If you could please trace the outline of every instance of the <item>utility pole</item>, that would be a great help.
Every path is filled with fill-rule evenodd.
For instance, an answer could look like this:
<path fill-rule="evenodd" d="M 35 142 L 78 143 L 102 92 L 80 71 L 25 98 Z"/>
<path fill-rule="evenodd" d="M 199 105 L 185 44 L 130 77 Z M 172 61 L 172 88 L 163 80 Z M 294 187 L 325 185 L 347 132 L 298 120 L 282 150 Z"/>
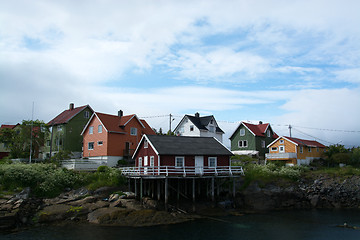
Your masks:
<path fill-rule="evenodd" d="M 29 163 L 31 163 L 32 157 L 32 146 L 33 130 L 33 123 L 34 107 L 34 103 L 33 101 L 32 108 L 32 116 L 31 125 L 30 136 L 31 134 L 30 143 L 30 152 Z"/>
<path fill-rule="evenodd" d="M 291 131 L 292 127 L 289 123 L 289 128 L 288 126 L 289 130 L 290 137 L 292 137 L 292 132 Z"/>
<path fill-rule="evenodd" d="M 172 119 L 172 115 L 170 112 L 169 117 L 169 132 L 171 135 L 171 127 Z"/>

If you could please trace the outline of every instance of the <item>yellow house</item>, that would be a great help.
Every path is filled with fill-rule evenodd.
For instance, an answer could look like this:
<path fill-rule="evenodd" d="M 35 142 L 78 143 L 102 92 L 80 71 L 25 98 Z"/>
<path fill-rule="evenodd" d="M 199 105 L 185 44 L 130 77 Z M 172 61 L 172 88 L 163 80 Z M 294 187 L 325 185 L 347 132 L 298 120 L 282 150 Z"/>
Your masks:
<path fill-rule="evenodd" d="M 308 165 L 313 159 L 321 158 L 326 148 L 326 146 L 316 141 L 310 140 L 306 140 L 297 138 L 281 136 L 267 146 L 269 148 L 269 152 L 266 156 L 266 160 L 269 161 L 277 160 L 286 161 L 287 164 L 291 164 L 298 165 L 304 164 Z"/>

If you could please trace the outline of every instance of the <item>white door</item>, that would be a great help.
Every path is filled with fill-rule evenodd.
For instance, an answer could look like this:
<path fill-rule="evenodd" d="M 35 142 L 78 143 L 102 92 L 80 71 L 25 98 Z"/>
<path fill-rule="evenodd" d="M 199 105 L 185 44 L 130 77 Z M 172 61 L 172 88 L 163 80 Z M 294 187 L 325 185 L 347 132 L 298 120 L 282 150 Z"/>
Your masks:
<path fill-rule="evenodd" d="M 148 168 L 147 170 L 148 163 L 148 156 L 144 156 L 144 174 L 148 174 L 147 173 Z"/>
<path fill-rule="evenodd" d="M 199 174 L 202 175 L 203 173 L 204 161 L 204 157 L 202 156 L 195 156 L 195 174 Z"/>

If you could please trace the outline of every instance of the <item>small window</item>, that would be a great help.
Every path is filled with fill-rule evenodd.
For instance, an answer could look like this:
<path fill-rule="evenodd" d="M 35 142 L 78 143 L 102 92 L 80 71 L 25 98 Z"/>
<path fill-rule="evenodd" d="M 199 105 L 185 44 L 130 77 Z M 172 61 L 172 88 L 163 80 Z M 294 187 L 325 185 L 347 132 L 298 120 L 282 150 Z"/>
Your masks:
<path fill-rule="evenodd" d="M 317 152 L 319 152 L 319 147 L 316 148 Z"/>
<path fill-rule="evenodd" d="M 102 125 L 98 125 L 98 133 L 102 133 Z"/>
<path fill-rule="evenodd" d="M 215 132 L 215 127 L 213 126 L 209 126 L 209 131 L 213 133 Z"/>
<path fill-rule="evenodd" d="M 283 153 L 284 151 L 285 153 L 285 147 L 283 146 L 279 146 L 279 152 Z"/>
<path fill-rule="evenodd" d="M 148 148 L 148 142 L 145 138 L 144 143 L 144 148 Z"/>
<path fill-rule="evenodd" d="M 88 119 L 90 116 L 90 115 L 89 111 L 85 111 L 84 114 L 84 118 Z"/>
<path fill-rule="evenodd" d="M 245 136 L 245 129 L 243 128 L 241 129 L 240 130 L 240 136 Z"/>
<path fill-rule="evenodd" d="M 141 167 L 142 165 L 142 157 L 139 157 L 138 162 L 138 167 Z"/>
<path fill-rule="evenodd" d="M 62 125 L 58 125 L 57 127 L 57 131 L 62 131 Z"/>
<path fill-rule="evenodd" d="M 150 156 L 150 166 L 153 167 L 154 165 L 154 156 Z"/>
<path fill-rule="evenodd" d="M 303 146 L 300 146 L 300 153 L 303 153 Z"/>
<path fill-rule="evenodd" d="M 194 131 L 194 125 L 190 125 L 190 131 Z"/>
<path fill-rule="evenodd" d="M 88 150 L 93 150 L 94 148 L 94 142 L 89 142 L 88 145 Z"/>
<path fill-rule="evenodd" d="M 47 140 L 47 145 L 49 148 L 50 144 L 50 140 Z"/>
<path fill-rule="evenodd" d="M 137 134 L 137 128 L 133 128 L 133 126 L 130 131 L 130 135 L 136 136 Z"/>
<path fill-rule="evenodd" d="M 238 142 L 238 146 L 241 148 L 245 148 L 248 147 L 248 143 L 247 140 L 241 140 Z"/>
<path fill-rule="evenodd" d="M 265 148 L 266 146 L 266 144 L 264 140 L 261 141 L 262 148 Z"/>
<path fill-rule="evenodd" d="M 311 147 L 308 147 L 308 152 L 311 152 L 312 151 Z"/>
<path fill-rule="evenodd" d="M 209 157 L 208 160 L 208 166 L 211 168 L 216 168 L 217 166 L 217 157 Z"/>
<path fill-rule="evenodd" d="M 267 137 L 271 137 L 271 132 L 268 128 L 267 133 Z"/>
<path fill-rule="evenodd" d="M 277 147 L 273 147 L 272 146 L 271 151 L 277 151 Z"/>
<path fill-rule="evenodd" d="M 175 167 L 184 167 L 184 157 L 175 157 Z"/>
<path fill-rule="evenodd" d="M 90 126 L 89 129 L 89 134 L 93 134 L 93 126 Z"/>
<path fill-rule="evenodd" d="M 278 142 L 280 142 L 280 144 L 284 144 L 284 140 L 282 139 Z"/>
<path fill-rule="evenodd" d="M 98 146 L 102 146 L 103 145 L 103 141 L 98 141 Z"/>

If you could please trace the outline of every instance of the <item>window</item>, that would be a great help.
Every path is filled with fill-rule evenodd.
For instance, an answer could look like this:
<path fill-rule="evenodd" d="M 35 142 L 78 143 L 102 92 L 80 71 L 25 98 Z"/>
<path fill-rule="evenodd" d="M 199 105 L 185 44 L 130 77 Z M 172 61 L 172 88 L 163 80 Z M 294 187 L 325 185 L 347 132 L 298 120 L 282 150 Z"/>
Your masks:
<path fill-rule="evenodd" d="M 277 151 L 277 147 L 273 147 L 272 146 L 271 151 Z"/>
<path fill-rule="evenodd" d="M 98 133 L 102 133 L 102 125 L 98 125 Z"/>
<path fill-rule="evenodd" d="M 268 128 L 267 133 L 267 137 L 271 137 L 271 132 Z"/>
<path fill-rule="evenodd" d="M 284 144 L 284 140 L 280 140 L 280 142 L 279 140 L 280 144 Z"/>
<path fill-rule="evenodd" d="M 49 148 L 50 144 L 50 140 L 47 140 L 47 145 Z"/>
<path fill-rule="evenodd" d="M 89 142 L 88 145 L 88 150 L 93 150 L 94 148 L 94 142 Z"/>
<path fill-rule="evenodd" d="M 102 146 L 103 145 L 103 141 L 99 141 L 97 142 L 98 146 Z"/>
<path fill-rule="evenodd" d="M 208 166 L 211 168 L 216 168 L 217 166 L 217 157 L 209 157 L 208 160 Z"/>
<path fill-rule="evenodd" d="M 184 157 L 175 157 L 175 167 L 184 167 Z"/>
<path fill-rule="evenodd" d="M 215 132 L 215 127 L 213 126 L 209 126 L 209 131 L 213 133 Z"/>
<path fill-rule="evenodd" d="M 248 147 L 248 143 L 247 140 L 240 140 L 238 143 L 238 147 L 243 148 L 244 148 Z"/>
<path fill-rule="evenodd" d="M 240 130 L 240 136 L 245 136 L 245 129 L 243 128 L 241 129 Z"/>
<path fill-rule="evenodd" d="M 84 118 L 88 119 L 90 116 L 89 111 L 85 111 L 84 114 Z"/>
<path fill-rule="evenodd" d="M 150 166 L 153 167 L 154 165 L 154 156 L 150 156 Z"/>
<path fill-rule="evenodd" d="M 57 127 L 57 131 L 62 131 L 62 125 L 58 125 Z"/>
<path fill-rule="evenodd" d="M 194 125 L 190 125 L 190 131 L 194 131 Z"/>
<path fill-rule="evenodd" d="M 137 128 L 133 128 L 133 126 L 130 131 L 130 135 L 136 136 L 137 134 Z"/>
<path fill-rule="evenodd" d="M 144 148 L 148 148 L 148 142 L 145 138 L 144 143 Z"/>
<path fill-rule="evenodd" d="M 300 153 L 303 153 L 303 146 L 300 146 Z"/>
<path fill-rule="evenodd" d="M 317 152 L 319 152 L 319 147 L 316 148 Z"/>
<path fill-rule="evenodd" d="M 284 151 L 285 153 L 285 147 L 283 146 L 279 146 L 279 152 L 283 153 Z"/>
<path fill-rule="evenodd" d="M 93 126 L 90 126 L 89 129 L 89 134 L 93 134 Z"/>
<path fill-rule="evenodd" d="M 309 148 L 308 146 L 308 152 L 311 152 L 312 151 L 310 146 Z"/>
<path fill-rule="evenodd" d="M 264 140 L 261 141 L 262 149 L 263 147 L 264 149 L 266 144 Z"/>
<path fill-rule="evenodd" d="M 142 165 L 142 157 L 139 157 L 138 162 L 138 167 L 141 167 Z"/>

